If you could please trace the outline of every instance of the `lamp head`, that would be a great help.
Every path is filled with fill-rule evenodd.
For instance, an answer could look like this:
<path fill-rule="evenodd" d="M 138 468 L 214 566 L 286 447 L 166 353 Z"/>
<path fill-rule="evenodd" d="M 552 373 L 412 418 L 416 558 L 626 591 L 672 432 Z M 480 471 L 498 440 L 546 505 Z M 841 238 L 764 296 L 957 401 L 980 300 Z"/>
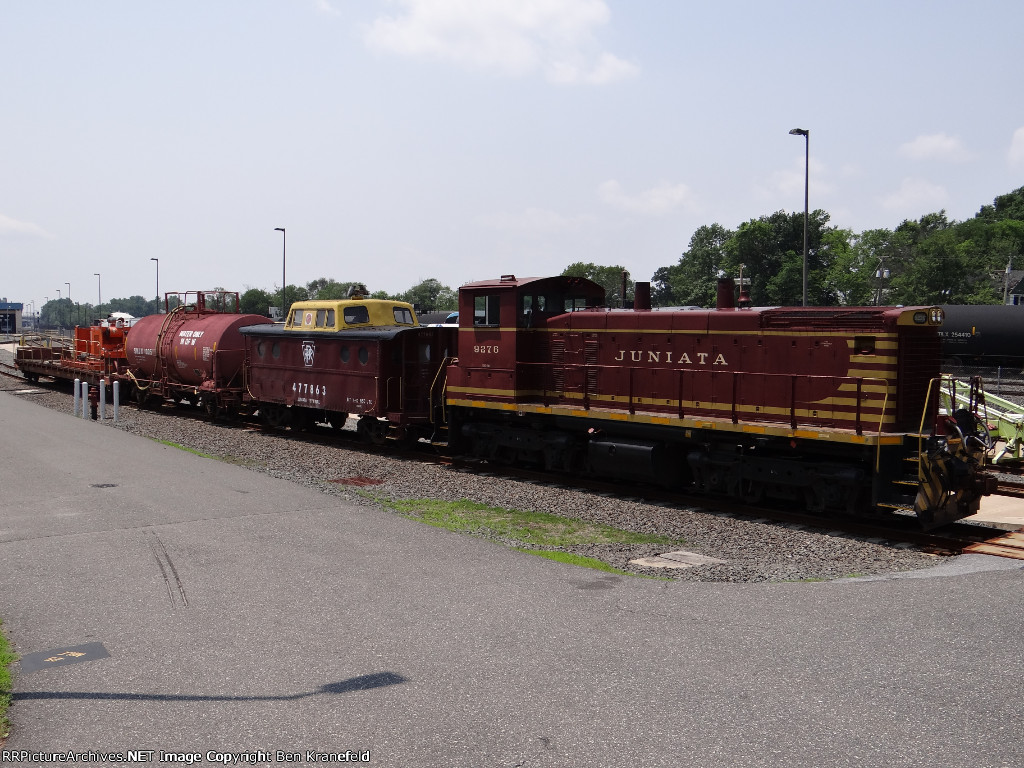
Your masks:
<path fill-rule="evenodd" d="M 789 131 L 789 135 L 795 135 L 808 136 L 810 131 L 806 129 L 794 128 Z"/>

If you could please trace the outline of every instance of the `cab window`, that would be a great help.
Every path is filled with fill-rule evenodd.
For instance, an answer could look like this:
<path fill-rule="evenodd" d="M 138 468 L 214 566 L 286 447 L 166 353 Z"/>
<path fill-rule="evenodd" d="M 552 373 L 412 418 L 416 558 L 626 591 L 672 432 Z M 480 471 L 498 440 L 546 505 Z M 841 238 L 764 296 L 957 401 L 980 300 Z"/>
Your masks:
<path fill-rule="evenodd" d="M 326 326 L 327 309 L 321 309 L 317 310 L 316 319 L 316 328 L 322 328 Z"/>
<path fill-rule="evenodd" d="M 359 324 L 364 324 L 369 322 L 369 316 L 367 307 L 362 305 L 345 307 L 343 316 L 345 323 L 350 325 Z"/>
<path fill-rule="evenodd" d="M 490 295 L 478 295 L 474 297 L 474 326 L 498 326 L 500 322 L 500 310 L 499 294 L 492 294 Z"/>
<path fill-rule="evenodd" d="M 412 313 L 408 308 L 396 306 L 393 309 L 394 318 L 396 324 L 405 324 L 410 325 L 414 324 Z"/>

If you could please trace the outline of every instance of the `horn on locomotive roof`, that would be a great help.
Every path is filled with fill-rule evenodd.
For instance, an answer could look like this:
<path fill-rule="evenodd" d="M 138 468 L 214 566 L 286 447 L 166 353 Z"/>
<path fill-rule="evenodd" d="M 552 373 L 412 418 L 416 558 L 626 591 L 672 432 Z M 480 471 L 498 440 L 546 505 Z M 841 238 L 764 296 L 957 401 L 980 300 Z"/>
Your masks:
<path fill-rule="evenodd" d="M 347 297 L 351 299 L 358 299 L 365 298 L 369 293 L 365 285 L 360 283 L 354 283 L 349 288 L 347 292 Z"/>

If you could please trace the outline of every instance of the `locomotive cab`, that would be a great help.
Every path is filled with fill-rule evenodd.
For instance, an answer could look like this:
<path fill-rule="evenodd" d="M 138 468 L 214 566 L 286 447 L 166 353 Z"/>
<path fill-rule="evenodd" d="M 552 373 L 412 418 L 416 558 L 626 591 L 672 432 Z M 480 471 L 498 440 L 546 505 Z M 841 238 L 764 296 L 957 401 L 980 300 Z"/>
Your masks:
<path fill-rule="evenodd" d="M 517 278 L 513 275 L 503 275 L 500 279 L 467 284 L 461 288 L 459 303 L 459 365 L 448 382 L 449 388 L 476 397 L 514 401 L 539 387 L 537 365 L 544 365 L 548 358 L 547 324 L 553 317 L 604 305 L 604 289 L 598 284 L 583 278 L 564 276 L 545 278 Z"/>

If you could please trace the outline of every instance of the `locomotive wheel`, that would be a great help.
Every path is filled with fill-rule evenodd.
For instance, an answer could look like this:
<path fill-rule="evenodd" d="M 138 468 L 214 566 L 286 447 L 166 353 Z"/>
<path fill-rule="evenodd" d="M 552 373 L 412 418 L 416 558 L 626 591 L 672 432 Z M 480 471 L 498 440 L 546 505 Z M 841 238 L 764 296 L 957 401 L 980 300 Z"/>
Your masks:
<path fill-rule="evenodd" d="M 24 373 L 24 377 L 29 383 L 33 384 L 37 384 L 39 381 L 39 374 L 32 372 L 28 373 Z"/>
<path fill-rule="evenodd" d="M 328 422 L 334 431 L 341 431 L 348 419 L 348 414 L 344 412 L 330 412 Z"/>

